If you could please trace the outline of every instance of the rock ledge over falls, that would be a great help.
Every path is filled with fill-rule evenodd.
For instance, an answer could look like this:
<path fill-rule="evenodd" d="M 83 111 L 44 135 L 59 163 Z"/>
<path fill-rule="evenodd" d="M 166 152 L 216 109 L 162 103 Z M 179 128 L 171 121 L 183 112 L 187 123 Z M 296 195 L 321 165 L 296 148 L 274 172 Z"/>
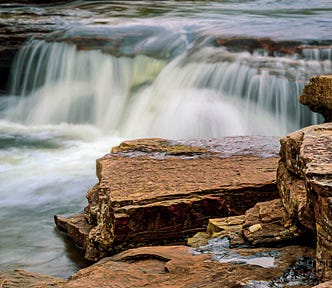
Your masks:
<path fill-rule="evenodd" d="M 278 197 L 275 179 L 275 173 L 279 159 L 277 139 L 266 137 L 230 137 L 218 140 L 184 141 L 170 141 L 162 139 L 144 139 L 124 142 L 119 146 L 113 148 L 111 153 L 97 160 L 97 174 L 99 181 L 87 194 L 89 204 L 85 209 L 84 213 L 66 218 L 59 216 L 54 217 L 59 229 L 66 232 L 75 242 L 86 250 L 86 258 L 95 261 L 103 257 L 129 248 L 155 244 L 180 243 L 197 232 L 205 230 L 210 218 L 242 214 L 258 202 L 270 200 Z"/>

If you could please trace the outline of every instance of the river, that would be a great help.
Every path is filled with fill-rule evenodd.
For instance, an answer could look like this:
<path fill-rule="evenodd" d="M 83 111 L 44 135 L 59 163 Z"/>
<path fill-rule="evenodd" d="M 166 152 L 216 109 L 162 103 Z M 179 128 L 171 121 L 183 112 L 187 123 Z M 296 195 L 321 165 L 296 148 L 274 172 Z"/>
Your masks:
<path fill-rule="evenodd" d="M 66 278 L 85 265 L 81 252 L 54 228 L 53 215 L 79 213 L 86 204 L 85 194 L 97 180 L 95 176 L 95 160 L 109 152 L 110 148 L 123 140 L 141 137 L 161 137 L 174 139 L 203 138 L 242 135 L 262 135 L 281 136 L 307 125 L 321 122 L 322 118 L 299 104 L 297 99 L 310 76 L 332 73 L 332 2 L 328 0 L 307 1 L 299 0 L 250 0 L 230 1 L 74 1 L 66 4 L 37 6 L 13 5 L 0 5 L 0 11 L 13 14 L 28 10 L 33 15 L 46 14 L 61 20 L 59 31 L 41 39 L 30 39 L 17 55 L 12 68 L 9 94 L 0 96 L 0 270 L 19 268 Z M 267 44 L 274 46 L 267 52 Z M 239 44 L 233 39 L 242 39 Z"/>

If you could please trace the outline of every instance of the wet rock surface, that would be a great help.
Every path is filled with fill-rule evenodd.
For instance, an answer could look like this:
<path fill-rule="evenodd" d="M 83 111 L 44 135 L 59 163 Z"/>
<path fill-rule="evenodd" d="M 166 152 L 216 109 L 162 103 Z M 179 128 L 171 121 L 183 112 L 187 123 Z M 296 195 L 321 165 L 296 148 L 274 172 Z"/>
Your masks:
<path fill-rule="evenodd" d="M 298 55 L 298 57 L 306 58 L 306 50 L 316 49 L 320 50 L 331 49 L 332 45 L 332 41 L 327 41 L 319 43 L 316 41 L 303 41 L 281 40 L 276 40 L 271 38 L 267 38 L 233 37 L 217 37 L 215 42 L 217 46 L 221 46 L 226 47 L 229 51 L 233 52 L 237 52 L 248 51 L 252 53 L 260 51 L 270 56 L 293 55 Z"/>
<path fill-rule="evenodd" d="M 97 260 L 104 256 L 132 247 L 165 243 L 184 242 L 186 238 L 200 231 L 205 231 L 209 218 L 242 214 L 259 201 L 278 198 L 275 182 L 275 171 L 278 160 L 273 147 L 274 138 L 264 137 L 232 137 L 218 140 L 188 141 L 169 141 L 162 139 L 145 139 L 125 142 L 112 149 L 112 153 L 105 156 L 97 161 L 97 173 L 99 181 L 87 194 L 89 204 L 81 216 L 80 227 L 69 218 L 66 224 L 65 218 L 56 218 L 56 222 L 61 230 L 66 231 L 75 230 L 73 241 L 84 246 L 87 260 Z M 260 152 L 248 151 L 250 146 L 255 146 L 255 142 L 261 148 Z M 229 148 L 236 142 L 234 150 Z M 89 231 L 87 235 L 78 231 Z"/>
<path fill-rule="evenodd" d="M 71 277 L 63 287 L 179 287 L 256 287 L 250 285 L 256 281 L 269 285 L 289 275 L 287 271 L 304 255 L 312 255 L 312 249 L 298 246 L 292 246 L 285 248 L 277 248 L 272 251 L 264 248 L 254 250 L 240 249 L 231 252 L 225 247 L 223 242 L 215 242 L 209 246 L 216 248 L 219 254 L 217 258 L 213 249 L 206 249 L 199 252 L 184 246 L 170 246 L 144 247 L 125 251 L 112 257 L 103 259 L 94 265 L 80 271 Z M 284 281 L 280 287 L 311 287 L 313 282 L 298 282 L 298 286 L 291 281 Z M 263 257 L 271 258 L 272 267 L 266 267 L 263 262 L 254 261 L 258 259 L 267 260 Z M 229 258 L 224 262 L 219 260 Z M 234 257 L 232 262 L 229 256 Z M 243 259 L 248 260 L 246 264 Z"/>

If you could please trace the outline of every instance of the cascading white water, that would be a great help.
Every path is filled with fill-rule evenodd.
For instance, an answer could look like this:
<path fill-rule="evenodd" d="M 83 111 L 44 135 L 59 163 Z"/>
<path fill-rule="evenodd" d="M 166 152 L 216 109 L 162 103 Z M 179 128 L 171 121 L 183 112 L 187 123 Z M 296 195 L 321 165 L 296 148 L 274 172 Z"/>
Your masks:
<path fill-rule="evenodd" d="M 30 31 L 30 20 L 43 31 L 46 23 L 61 30 L 46 37 L 46 41 L 31 40 L 19 51 L 12 70 L 10 95 L 0 95 L 0 271 L 19 268 L 61 277 L 69 277 L 83 265 L 81 253 L 64 240 L 54 229 L 53 214 L 78 214 L 86 204 L 85 194 L 97 181 L 95 174 L 95 160 L 109 152 L 110 148 L 125 139 L 141 137 L 196 138 L 251 134 L 280 135 L 317 121 L 317 116 L 299 104 L 297 99 L 304 85 L 312 75 L 332 73 L 331 62 L 331 1 L 324 0 L 308 1 L 295 0 L 219 1 L 109 1 L 76 0 L 44 5 L 32 5 L 0 4 L 0 21 L 5 30 L 7 23 L 18 23 L 16 32 L 24 26 Z M 221 47 L 222 39 L 232 40 L 232 36 L 244 38 L 244 47 L 253 43 L 262 45 L 248 51 Z M 263 43 L 277 45 L 266 50 Z M 296 50 L 297 54 L 286 56 L 287 52 Z"/>
<path fill-rule="evenodd" d="M 318 116 L 310 112 L 299 104 L 297 98 L 309 76 L 331 71 L 331 64 L 330 60 L 322 61 L 318 55 L 316 60 L 309 52 L 304 53 L 310 60 L 271 57 L 255 55 L 248 53 L 230 53 L 220 48 L 206 48 L 191 54 L 184 53 L 169 62 L 142 55 L 131 57 L 117 57 L 105 54 L 98 50 L 88 51 L 80 51 L 73 45 L 33 40 L 29 42 L 19 53 L 13 71 L 12 94 L 20 95 L 17 103 L 5 111 L 5 118 L 32 125 L 68 123 L 77 124 L 89 124 L 125 137 L 136 137 L 157 136 L 173 138 L 206 137 L 217 137 L 231 135 L 281 135 L 304 126 L 317 122 Z"/>

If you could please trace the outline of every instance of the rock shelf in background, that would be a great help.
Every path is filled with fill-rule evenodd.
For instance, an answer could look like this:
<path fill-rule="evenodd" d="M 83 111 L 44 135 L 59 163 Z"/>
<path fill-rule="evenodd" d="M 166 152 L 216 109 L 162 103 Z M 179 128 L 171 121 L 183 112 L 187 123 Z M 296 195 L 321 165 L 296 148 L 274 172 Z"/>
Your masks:
<path fill-rule="evenodd" d="M 105 256 L 128 248 L 146 245 L 181 242 L 197 232 L 205 230 L 210 218 L 240 215 L 260 201 L 270 200 L 278 197 L 275 180 L 275 173 L 279 157 L 277 157 L 278 146 L 275 138 L 263 137 L 231 137 L 217 140 L 185 141 L 170 141 L 162 139 L 146 139 L 124 142 L 118 147 L 113 148 L 112 152 L 97 160 L 97 174 L 99 181 L 87 194 L 89 204 L 82 215 L 66 218 L 56 215 L 55 220 L 59 229 L 66 232 L 78 244 L 84 247 L 87 259 L 95 261 Z"/>
<path fill-rule="evenodd" d="M 318 44 L 317 41 L 305 41 L 307 42 L 292 40 L 278 40 L 266 37 L 254 38 L 233 36 L 235 37 L 217 37 L 215 41 L 215 45 L 226 47 L 229 51 L 236 52 L 248 51 L 252 53 L 256 51 L 263 51 L 270 56 L 285 55 L 292 55 L 296 54 L 305 58 L 304 51 L 313 49 L 322 50 L 327 49 L 331 49 L 332 45 L 331 41 L 327 40 L 322 42 Z"/>

